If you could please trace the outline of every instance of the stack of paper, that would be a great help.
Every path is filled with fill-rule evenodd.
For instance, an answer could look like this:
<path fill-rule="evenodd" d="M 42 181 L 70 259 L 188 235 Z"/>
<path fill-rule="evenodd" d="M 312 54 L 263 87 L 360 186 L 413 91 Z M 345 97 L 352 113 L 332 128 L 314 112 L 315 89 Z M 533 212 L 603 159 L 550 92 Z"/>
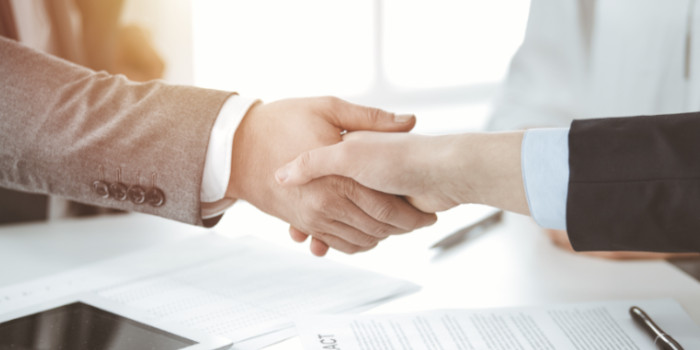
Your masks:
<path fill-rule="evenodd" d="M 280 341 L 295 334 L 293 319 L 303 314 L 349 312 L 364 310 L 381 302 L 418 290 L 418 285 L 345 266 L 330 261 L 287 251 L 249 237 L 229 239 L 214 235 L 204 235 L 172 244 L 128 255 L 62 274 L 16 286 L 0 289 L 0 310 L 9 312 L 29 305 L 79 293 L 92 292 L 104 298 L 145 311 L 158 320 L 177 322 L 208 333 L 222 336 L 233 340 L 237 349 L 258 348 Z"/>

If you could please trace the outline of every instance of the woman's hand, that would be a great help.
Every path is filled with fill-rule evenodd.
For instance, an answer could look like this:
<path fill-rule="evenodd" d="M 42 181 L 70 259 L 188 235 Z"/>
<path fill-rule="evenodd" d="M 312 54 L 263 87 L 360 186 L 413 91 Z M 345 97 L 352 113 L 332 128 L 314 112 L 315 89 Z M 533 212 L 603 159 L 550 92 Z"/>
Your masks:
<path fill-rule="evenodd" d="M 474 203 L 485 204 L 521 213 L 528 213 L 520 166 L 520 147 L 523 132 L 488 134 L 470 134 L 435 136 L 427 136 L 399 133 L 357 132 L 348 134 L 341 143 L 305 152 L 276 172 L 276 181 L 286 186 L 304 184 L 314 179 L 330 175 L 338 175 L 351 178 L 365 186 L 382 192 L 405 196 L 410 203 L 424 212 L 443 211 L 463 203 Z"/>
<path fill-rule="evenodd" d="M 457 193 L 449 188 L 452 184 L 442 181 L 450 167 L 448 146 L 451 137 L 431 137 L 400 133 L 354 132 L 345 135 L 343 141 L 334 145 L 304 152 L 293 161 L 276 172 L 276 180 L 283 185 L 302 185 L 314 179 L 332 175 L 338 175 L 351 178 L 364 186 L 383 192 L 403 196 L 418 209 L 430 213 L 446 210 L 459 204 Z"/>

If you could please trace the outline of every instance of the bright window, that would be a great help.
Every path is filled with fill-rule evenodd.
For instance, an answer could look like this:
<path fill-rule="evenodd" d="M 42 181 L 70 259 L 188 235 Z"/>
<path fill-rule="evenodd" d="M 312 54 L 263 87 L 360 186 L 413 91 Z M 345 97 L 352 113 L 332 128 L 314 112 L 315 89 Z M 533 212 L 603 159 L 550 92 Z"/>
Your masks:
<path fill-rule="evenodd" d="M 242 94 L 270 100 L 294 96 L 323 95 L 348 95 L 361 93 L 369 89 L 373 74 L 372 58 L 373 54 L 372 0 L 337 1 L 317 0 L 266 0 L 244 1 L 216 0 L 195 0 L 193 4 L 195 83 L 203 86 L 237 91 Z"/>
<path fill-rule="evenodd" d="M 491 83 L 499 81 L 505 73 L 510 58 L 523 39 L 526 17 L 529 5 L 527 1 L 511 0 L 470 1 L 458 0 L 385 0 L 384 19 L 385 68 L 389 81 L 397 86 L 419 88 L 457 86 L 481 83 Z"/>
<path fill-rule="evenodd" d="M 418 132 L 431 133 L 452 132 L 480 128 L 489 112 L 488 106 L 507 70 L 509 60 L 524 36 L 529 1 L 515 0 L 466 1 L 462 0 L 261 0 L 192 0 L 193 23 L 194 79 L 196 85 L 236 91 L 244 95 L 258 97 L 266 101 L 295 96 L 336 95 L 354 102 L 372 105 L 398 112 L 412 112 L 419 116 Z"/>

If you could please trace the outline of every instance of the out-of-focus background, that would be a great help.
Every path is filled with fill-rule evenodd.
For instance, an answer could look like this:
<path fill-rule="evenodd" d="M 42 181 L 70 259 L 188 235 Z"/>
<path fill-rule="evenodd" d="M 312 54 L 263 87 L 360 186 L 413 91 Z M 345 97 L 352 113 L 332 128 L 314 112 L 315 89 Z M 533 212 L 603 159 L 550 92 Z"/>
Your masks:
<path fill-rule="evenodd" d="M 354 102 L 380 107 L 396 112 L 417 113 L 419 121 L 415 131 L 422 133 L 443 133 L 479 129 L 483 127 L 489 114 L 489 107 L 508 68 L 508 64 L 524 37 L 530 1 L 516 0 L 469 1 L 459 0 L 292 0 L 156 0 L 146 1 L 128 0 L 123 21 L 144 26 L 150 31 L 154 44 L 166 61 L 165 79 L 172 82 L 233 91 L 267 101 L 296 96 L 336 95 Z"/>

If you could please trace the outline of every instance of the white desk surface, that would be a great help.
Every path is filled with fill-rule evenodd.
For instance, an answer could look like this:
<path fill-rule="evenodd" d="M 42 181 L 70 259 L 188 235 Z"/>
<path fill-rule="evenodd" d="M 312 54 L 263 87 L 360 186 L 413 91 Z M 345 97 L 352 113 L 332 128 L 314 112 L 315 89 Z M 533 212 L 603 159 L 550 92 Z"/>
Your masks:
<path fill-rule="evenodd" d="M 369 252 L 351 256 L 333 252 L 326 258 L 361 268 L 373 270 L 412 281 L 423 287 L 418 293 L 389 302 L 369 311 L 373 313 L 393 313 L 448 308 L 481 308 L 538 305 L 567 302 L 669 297 L 675 298 L 700 325 L 700 283 L 665 261 L 610 261 L 571 254 L 553 247 L 529 218 L 513 214 L 506 214 L 503 222 L 489 231 L 441 255 L 427 249 L 434 235 L 452 228 L 447 224 L 469 208 L 461 207 L 446 215 L 444 222 L 406 235 L 391 237 Z M 42 224 L 0 226 L 0 287 L 63 271 L 85 264 L 191 235 L 208 233 L 212 231 L 140 214 L 127 214 L 87 219 L 78 219 Z M 245 203 L 238 203 L 213 231 L 228 236 L 250 234 L 275 244 L 308 254 L 307 246 L 293 242 L 288 236 L 286 224 L 259 211 Z M 297 337 L 273 346 L 269 349 L 302 349 Z"/>

